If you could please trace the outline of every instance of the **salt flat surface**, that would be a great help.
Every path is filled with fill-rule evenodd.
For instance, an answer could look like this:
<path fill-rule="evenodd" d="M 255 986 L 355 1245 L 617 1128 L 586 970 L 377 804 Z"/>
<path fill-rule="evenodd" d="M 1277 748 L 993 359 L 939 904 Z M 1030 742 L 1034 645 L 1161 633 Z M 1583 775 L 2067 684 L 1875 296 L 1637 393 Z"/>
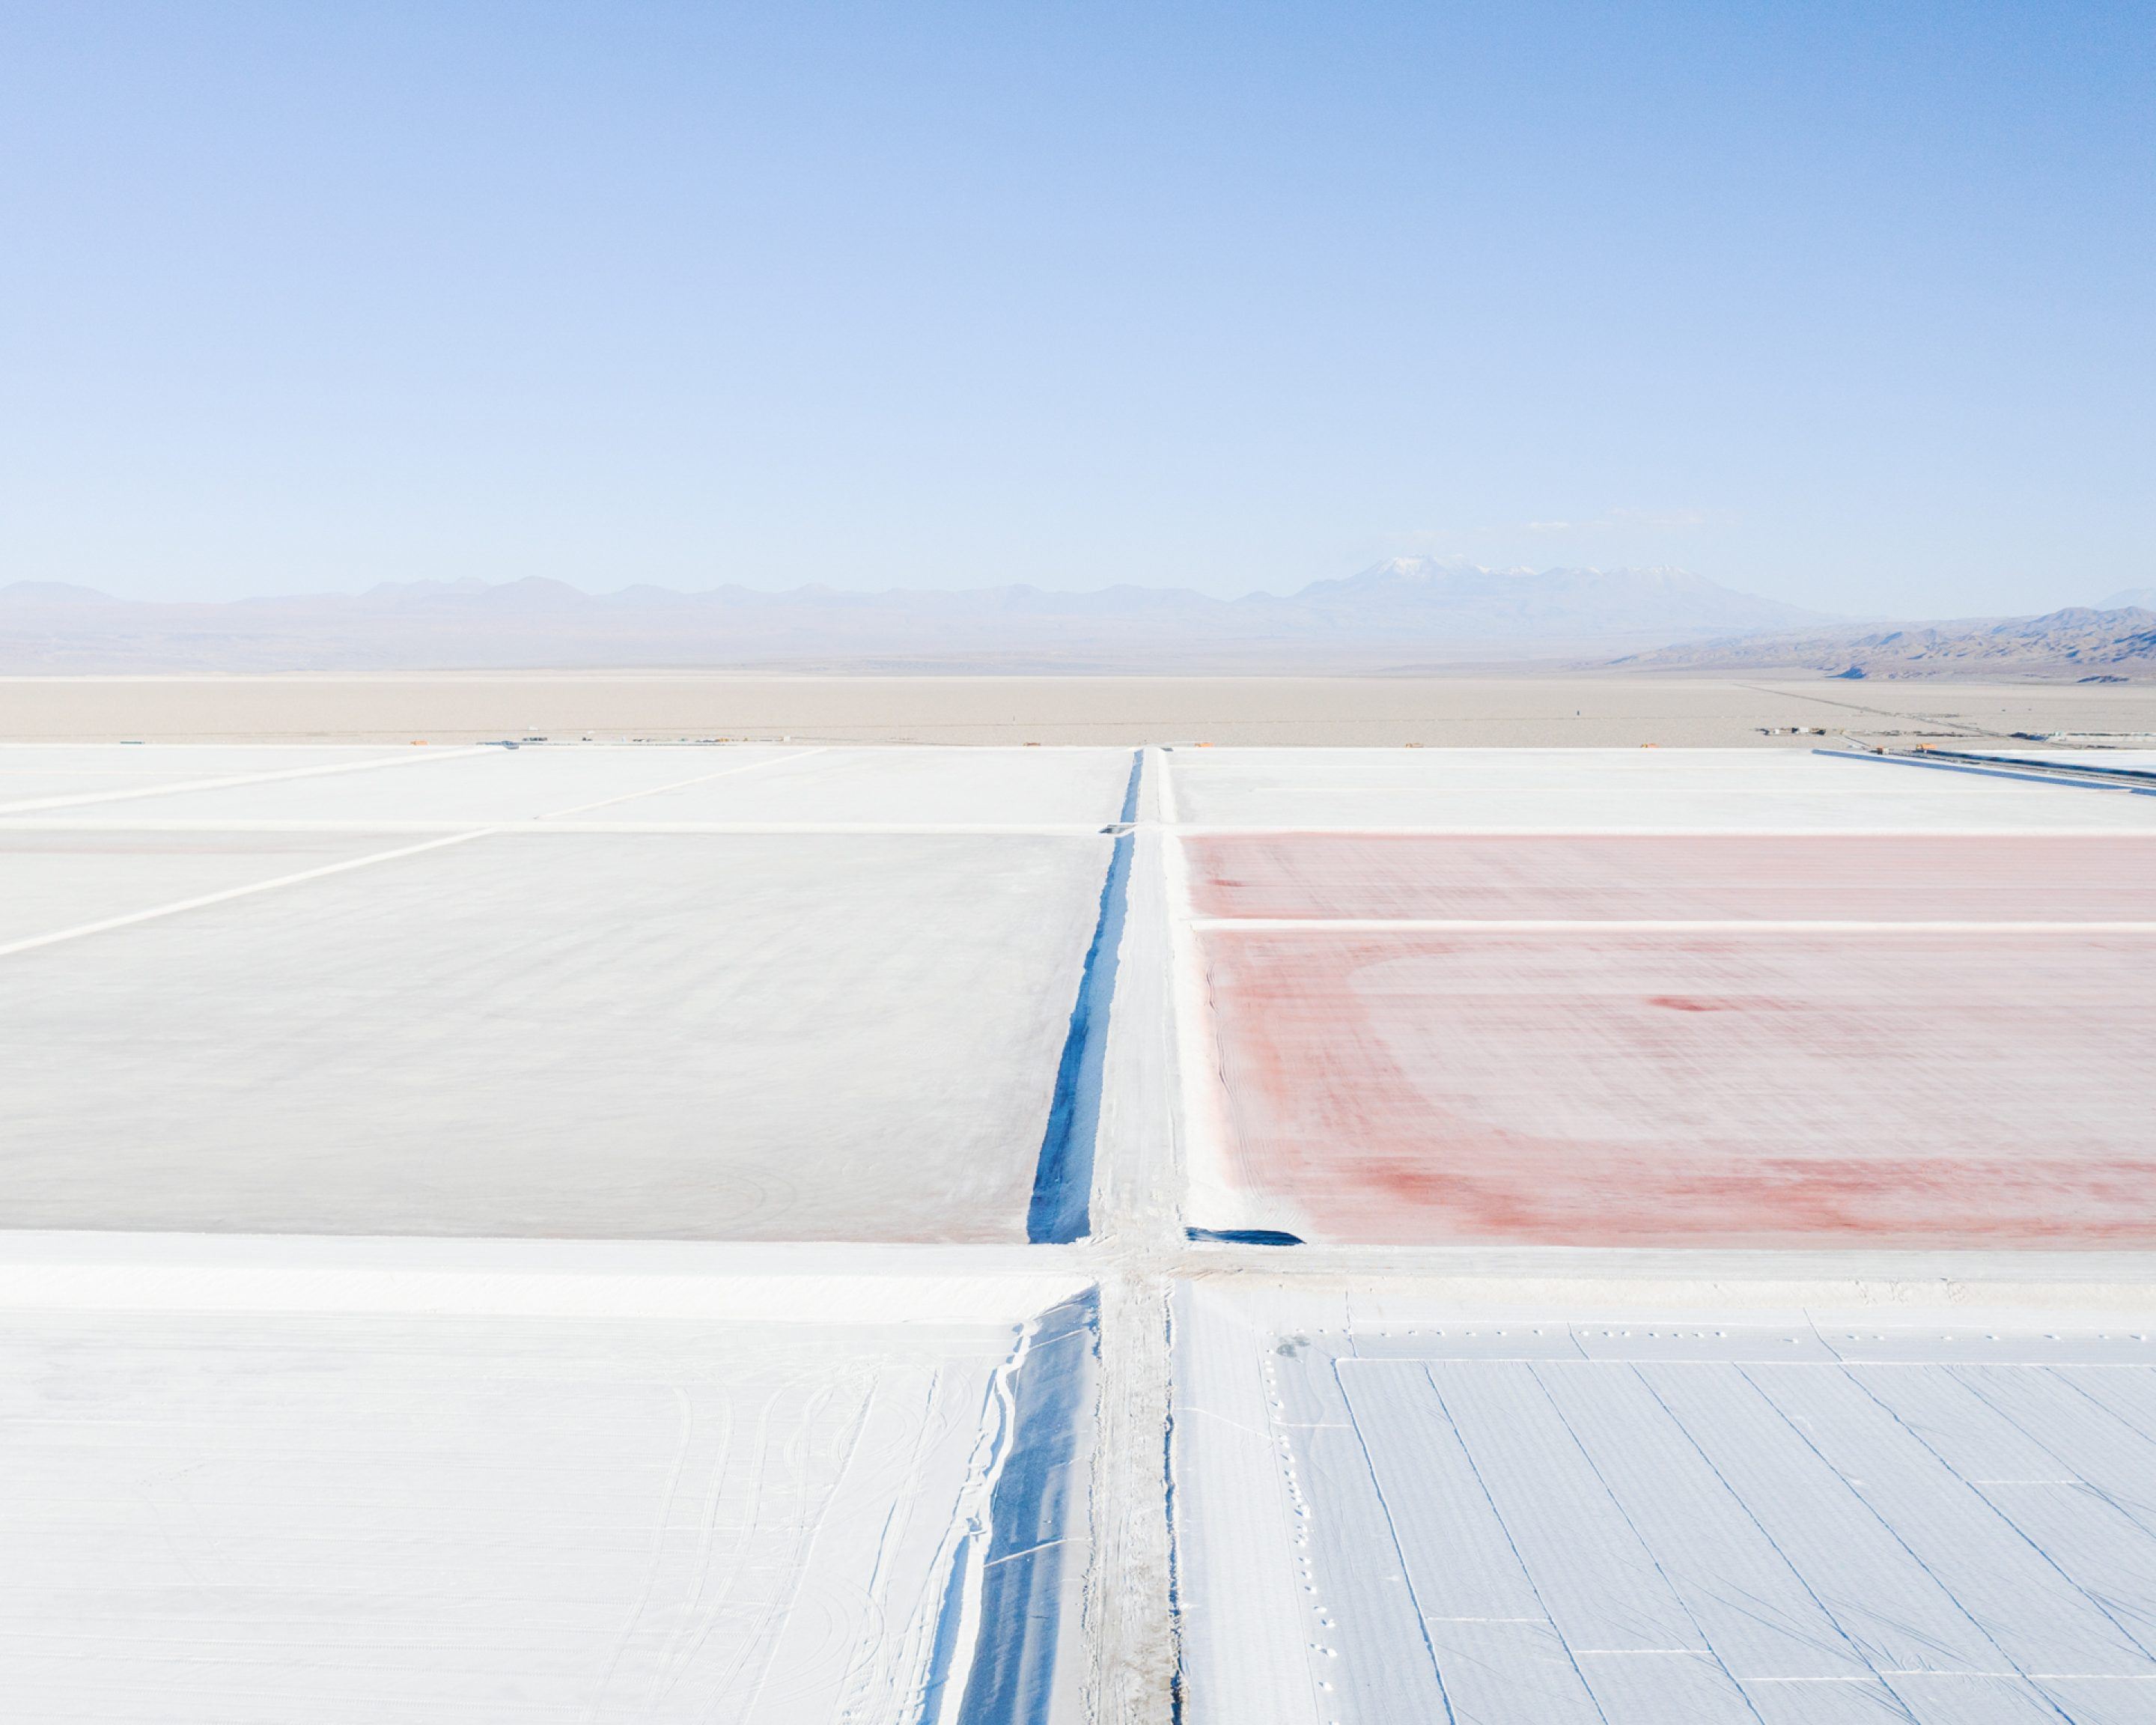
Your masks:
<path fill-rule="evenodd" d="M 0 1030 L 14 1055 L 0 1098 L 0 1224 L 13 1227 L 758 1239 L 1019 1240 L 1111 843 L 1107 838 L 601 835 L 500 834 L 7 956 Z"/>
<path fill-rule="evenodd" d="M 0 1590 L 0 1692 L 33 1718 L 885 1718 L 952 1725 L 1167 1724 L 1178 1629 L 1191 1720 L 1812 1721 L 2156 1718 L 2156 1412 L 2147 1264 L 2156 1245 L 2151 798 L 1852 761 L 1627 751 L 1149 753 L 1141 783 L 1123 750 L 850 750 L 795 742 L 748 747 L 444 749 L 230 761 L 247 783 L 190 791 L 141 782 L 0 819 L 0 1436 L 11 1588 Z M 1098 1132 L 1089 1241 L 1025 1248 L 1040 1170 Z M 1291 1249 L 1186 1238 L 1186 1224 L 1296 1231 Z"/>
<path fill-rule="evenodd" d="M 1077 1662 L 1057 1653 L 1062 1574 L 1083 1569 L 1082 1431 L 1014 1417 L 1023 1400 L 1084 1403 L 1090 1354 L 1084 1332 L 986 1304 L 967 1322 L 639 1321 L 386 1312 L 0 1311 L 0 1522 L 8 1527 L 8 1588 L 0 1590 L 0 1682 L 15 1717 L 228 1725 L 306 1720 L 977 1720 L 1050 1716 L 1007 1705 L 1021 1647 L 1037 1692 L 1065 1706 Z M 1031 1567 L 1034 1589 L 1016 1601 L 996 1591 Z"/>
<path fill-rule="evenodd" d="M 1879 832 L 2071 830 L 2156 831 L 2156 800 L 1977 773 L 1953 773 L 1868 758 L 1777 751 L 1686 749 L 1172 750 L 1167 757 L 1177 819 L 1196 825 L 1380 831 L 1409 828 L 1460 832 Z"/>
<path fill-rule="evenodd" d="M 0 1230 L 0 1312 L 106 1313 L 154 1311 L 255 1316 L 263 1313 L 729 1322 L 738 1324 L 967 1325 L 1045 1311 L 1083 1296 L 1090 1281 L 1081 1249 L 1065 1246 L 560 1240 Z"/>
<path fill-rule="evenodd" d="M 1312 834 L 1194 837 L 1186 841 L 1194 911 L 1202 916 L 1242 918 L 1343 919 L 1775 920 L 1917 922 L 2156 922 L 2156 833 L 2108 836 L 1999 834 L 1979 837 L 1907 834 L 1507 836 Z"/>
<path fill-rule="evenodd" d="M 70 809 L 67 819 L 89 825 L 239 824 L 275 822 L 380 825 L 493 823 L 569 819 L 653 824 L 711 823 L 1100 825 L 1119 819 L 1134 759 L 1125 749 L 829 749 L 804 746 L 637 747 L 596 745 L 404 752 L 383 757 L 397 769 L 311 777 L 284 777 Z"/>
<path fill-rule="evenodd" d="M 357 746 L 245 745 L 165 745 L 136 747 L 107 744 L 0 744 L 0 815 L 26 809 L 85 803 L 92 799 L 129 798 L 191 784 L 401 762 L 416 757 L 417 751 Z"/>
<path fill-rule="evenodd" d="M 631 804 L 632 818 L 653 820 L 810 821 L 814 820 L 1029 824 L 1105 824 L 1122 819 L 1135 761 L 1130 750 L 1071 747 L 1055 749 L 834 749 L 782 763 L 766 773 L 690 787 Z"/>
<path fill-rule="evenodd" d="M 350 860 L 382 849 L 380 839 L 366 835 L 217 831 L 176 834 L 85 830 L 10 831 L 0 825 L 0 946 L 46 937 L 107 919 L 133 915 L 206 895 L 227 892 Z"/>
<path fill-rule="evenodd" d="M 2141 798 L 1824 755 L 1604 751 L 1173 752 L 1163 801 L 1180 820 L 1170 856 L 1193 1224 L 1283 1231 L 1312 1242 L 1406 1245 L 1482 1240 L 1582 1245 L 2133 1246 L 2156 1243 L 2156 1088 L 2143 1052 L 2156 1031 L 2156 857 Z"/>
<path fill-rule="evenodd" d="M 652 792 L 693 778 L 766 769 L 798 752 L 786 748 L 579 747 L 411 749 L 394 759 L 394 769 L 305 778 L 274 777 L 69 810 L 69 819 L 94 825 L 167 823 L 210 824 L 280 820 L 362 824 L 480 824 L 532 819 L 596 804 L 624 808 Z"/>
<path fill-rule="evenodd" d="M 1188 1716 L 1194 1721 L 1777 1721 L 2060 1719 L 2092 1725 L 2148 1717 L 2156 1704 L 2156 1336 L 1992 1335 L 1985 1358 L 1936 1328 L 1845 1332 L 1807 1323 L 1500 1321 L 1469 1311 L 1377 1327 L 1342 1323 L 1342 1304 L 1317 1296 L 1259 1303 L 1194 1290 L 1179 1297 L 1176 1502 L 1183 1585 Z"/>
<path fill-rule="evenodd" d="M 1610 1245 L 2119 1245 L 2156 1244 L 2156 1076 L 2145 1056 L 2156 1035 L 2156 935 L 1911 930 L 1832 936 L 1784 932 L 1303 935 L 1227 927 L 1205 937 L 1235 1181 L 1283 1203 L 1284 1226 L 1309 1240 L 1404 1244 L 1479 1239 Z"/>
<path fill-rule="evenodd" d="M 1180 740 L 1230 744 L 1637 747 L 1644 743 L 1761 748 L 1813 746 L 1789 727 L 1849 727 L 1893 738 L 2004 742 L 2016 733 L 2136 734 L 2156 732 L 2156 689 L 2149 685 L 1845 683 L 1816 677 L 1782 682 L 1609 674 L 1302 676 L 781 675 L 695 671 L 527 671 L 318 675 L 0 677 L 0 737 L 70 742 L 110 739 L 475 742 L 530 734 L 880 742 L 1154 744 Z"/>

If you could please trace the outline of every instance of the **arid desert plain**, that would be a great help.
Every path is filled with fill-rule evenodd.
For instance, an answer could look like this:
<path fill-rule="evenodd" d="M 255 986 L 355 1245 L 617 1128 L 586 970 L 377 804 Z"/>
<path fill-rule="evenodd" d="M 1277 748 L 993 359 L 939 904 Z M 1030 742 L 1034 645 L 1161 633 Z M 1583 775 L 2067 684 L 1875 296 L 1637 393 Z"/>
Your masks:
<path fill-rule="evenodd" d="M 12 742 L 475 742 L 532 735 L 559 741 L 700 740 L 1146 745 L 1183 742 L 1243 746 L 1809 747 L 1829 733 L 1912 742 L 2035 734 L 2108 737 L 2156 734 L 2156 683 L 1758 680 L 1535 671 L 1383 677 L 868 675 L 567 671 L 248 675 L 0 676 L 0 739 Z"/>
<path fill-rule="evenodd" d="M 9 680 L 0 684 L 0 995 L 12 1074 L 0 1105 L 0 1513 L 10 1530 L 0 1670 L 12 1716 L 43 1722 L 678 1721 L 1388 1725 L 1399 1721 L 2125 1725 L 2156 1717 L 2156 689 L 2138 685 L 1516 679 L 773 678 L 542 675 Z"/>

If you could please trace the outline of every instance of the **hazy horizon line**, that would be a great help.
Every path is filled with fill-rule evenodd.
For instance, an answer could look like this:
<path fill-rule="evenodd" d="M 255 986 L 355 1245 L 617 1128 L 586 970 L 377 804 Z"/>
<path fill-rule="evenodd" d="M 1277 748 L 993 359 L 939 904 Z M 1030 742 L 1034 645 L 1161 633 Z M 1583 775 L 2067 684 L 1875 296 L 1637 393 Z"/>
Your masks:
<path fill-rule="evenodd" d="M 1528 578 L 1568 573 L 1607 576 L 1681 574 L 1732 594 L 1806 613 L 1822 622 L 1882 624 L 1965 623 L 2045 615 L 2071 608 L 2110 609 L 2134 605 L 2156 609 L 2156 587 L 2125 587 L 2098 597 L 2065 600 L 2024 611 L 1904 613 L 1824 610 L 1728 583 L 1684 565 L 1617 563 L 1483 564 L 1461 555 L 1411 554 L 1385 557 L 1342 575 L 1321 576 L 1286 589 L 1256 586 L 1234 595 L 1209 592 L 1201 588 L 1127 579 L 1078 587 L 1024 580 L 980 585 L 853 584 L 824 578 L 783 586 L 737 578 L 693 588 L 645 578 L 603 587 L 591 580 L 537 573 L 492 579 L 480 575 L 382 577 L 367 583 L 230 595 L 151 595 L 115 591 L 76 581 L 30 576 L 0 584 L 0 598 L 41 590 L 84 594 L 115 604 L 217 607 L 364 598 L 386 591 L 439 589 L 490 593 L 537 584 L 601 601 L 648 593 L 692 599 L 735 593 L 769 598 L 821 594 L 855 598 L 952 598 L 1019 593 L 1076 598 L 1104 597 L 1124 592 L 1183 598 L 1199 603 L 1228 605 L 1260 599 L 1291 600 L 1317 588 L 1344 584 L 1400 564 L 1488 576 Z"/>

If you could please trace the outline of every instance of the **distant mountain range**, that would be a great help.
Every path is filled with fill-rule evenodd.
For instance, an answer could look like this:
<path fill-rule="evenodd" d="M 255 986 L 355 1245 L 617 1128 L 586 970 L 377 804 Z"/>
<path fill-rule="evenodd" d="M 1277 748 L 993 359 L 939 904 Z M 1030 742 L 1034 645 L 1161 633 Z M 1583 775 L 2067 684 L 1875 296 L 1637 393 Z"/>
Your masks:
<path fill-rule="evenodd" d="M 552 580 L 386 583 L 367 592 L 205 603 L 129 602 L 84 588 L 34 582 L 0 588 L 0 672 L 371 670 L 450 669 L 685 667 L 916 670 L 1335 670 L 1593 657 L 1700 639 L 1825 624 L 1830 619 L 1671 568 L 1491 570 L 1445 559 L 1389 560 L 1349 578 L 1316 583 L 1293 594 L 1222 600 L 1188 591 L 1119 586 L 1086 593 L 1050 593 L 1024 586 L 957 592 L 898 590 L 868 594 L 811 586 L 778 593 L 732 587 L 693 593 L 641 585 L 598 596 Z"/>
<path fill-rule="evenodd" d="M 2128 604 L 2066 608 L 2036 618 L 1974 620 L 1883 628 L 1870 625 L 1794 632 L 1758 633 L 1666 647 L 1618 659 L 1614 668 L 1640 670 L 1733 671 L 1758 675 L 1793 671 L 1851 678 L 1999 678 L 2093 682 L 2156 680 L 2156 607 L 2135 603 L 2139 596 L 2156 601 L 2156 590 L 2115 595 Z"/>

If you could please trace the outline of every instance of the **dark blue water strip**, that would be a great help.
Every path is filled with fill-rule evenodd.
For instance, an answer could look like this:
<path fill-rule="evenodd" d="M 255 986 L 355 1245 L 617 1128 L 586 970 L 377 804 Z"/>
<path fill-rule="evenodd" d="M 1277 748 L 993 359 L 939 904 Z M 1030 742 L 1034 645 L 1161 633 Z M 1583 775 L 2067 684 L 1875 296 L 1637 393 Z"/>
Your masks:
<path fill-rule="evenodd" d="M 1079 1437 L 1091 1420 L 1098 1324 L 1097 1294 L 1090 1289 L 1045 1313 L 1014 1384 L 1014 1435 L 991 1499 L 989 1540 L 983 1572 L 978 1636 L 959 1710 L 958 1725 L 1044 1725 L 1050 1717 L 1063 1603 L 1067 1536 L 1074 1502 L 1083 1496 L 1084 1481 L 1078 1463 Z"/>
<path fill-rule="evenodd" d="M 1107 1031 L 1124 924 L 1127 889 L 1135 840 L 1127 833 L 1115 839 L 1091 942 L 1087 952 L 1059 1064 L 1048 1122 L 1037 1162 L 1027 1224 L 1029 1243 L 1068 1243 L 1084 1238 L 1090 1232 L 1090 1205 Z M 1135 752 L 1123 805 L 1125 822 L 1135 817 L 1142 756 Z"/>
<path fill-rule="evenodd" d="M 1213 1229 L 1191 1226 L 1185 1229 L 1186 1237 L 1194 1242 L 1229 1243 L 1272 1246 L 1292 1246 L 1305 1244 L 1301 1237 L 1286 1231 L 1260 1229 Z"/>

